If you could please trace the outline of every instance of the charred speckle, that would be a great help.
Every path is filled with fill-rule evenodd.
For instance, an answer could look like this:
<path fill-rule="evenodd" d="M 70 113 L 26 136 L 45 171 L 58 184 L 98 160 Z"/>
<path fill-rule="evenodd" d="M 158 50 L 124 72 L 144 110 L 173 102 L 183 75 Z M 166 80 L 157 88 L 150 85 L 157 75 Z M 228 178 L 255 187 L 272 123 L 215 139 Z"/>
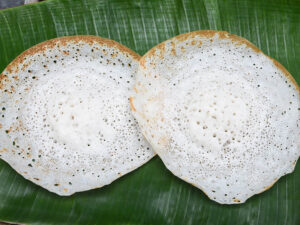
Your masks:
<path fill-rule="evenodd" d="M 28 70 L 28 73 L 32 73 L 32 70 Z"/>
<path fill-rule="evenodd" d="M 70 183 L 69 181 L 69 185 L 72 185 L 71 181 Z"/>
<path fill-rule="evenodd" d="M 32 165 L 30 164 L 27 165 L 30 167 L 32 167 Z"/>
<path fill-rule="evenodd" d="M 5 130 L 6 133 L 9 133 L 9 130 Z"/>
<path fill-rule="evenodd" d="M 58 61 L 55 60 L 52 62 L 56 63 Z"/>
<path fill-rule="evenodd" d="M 35 159 L 32 159 L 33 162 L 35 162 Z"/>
<path fill-rule="evenodd" d="M 59 184 L 54 184 L 54 186 L 59 186 Z"/>
<path fill-rule="evenodd" d="M 12 142 L 13 146 L 15 145 L 15 141 Z"/>
<path fill-rule="evenodd" d="M 7 109 L 4 107 L 2 107 L 2 111 L 5 111 Z"/>
<path fill-rule="evenodd" d="M 33 76 L 32 79 L 35 79 L 37 77 Z"/>

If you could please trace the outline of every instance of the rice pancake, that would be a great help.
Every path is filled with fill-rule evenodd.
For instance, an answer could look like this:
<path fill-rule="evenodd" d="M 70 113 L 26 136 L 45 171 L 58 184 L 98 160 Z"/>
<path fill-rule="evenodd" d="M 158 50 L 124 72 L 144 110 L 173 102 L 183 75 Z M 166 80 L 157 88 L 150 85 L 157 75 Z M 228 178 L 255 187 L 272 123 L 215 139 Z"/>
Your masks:
<path fill-rule="evenodd" d="M 50 40 L 37 45 L 29 49 L 16 58 L 4 71 L 1 75 L 0 98 L 1 102 L 0 117 L 0 152 L 1 158 L 10 164 L 16 171 L 27 179 L 47 189 L 60 195 L 70 195 L 76 192 L 97 188 L 110 183 L 116 179 L 146 163 L 154 154 L 140 132 L 135 119 L 131 114 L 129 102 L 140 56 L 122 45 L 114 41 L 93 36 L 71 36 Z"/>
<path fill-rule="evenodd" d="M 144 135 L 161 158 L 166 166 L 173 174 L 203 190 L 210 199 L 225 204 L 232 204 L 245 202 L 248 198 L 269 188 L 282 176 L 293 171 L 297 160 L 300 154 L 300 108 L 299 87 L 293 78 L 284 67 L 243 38 L 221 31 L 196 31 L 175 37 L 160 44 L 152 49 L 141 58 L 135 88 L 135 93 L 131 98 L 131 107 Z"/>

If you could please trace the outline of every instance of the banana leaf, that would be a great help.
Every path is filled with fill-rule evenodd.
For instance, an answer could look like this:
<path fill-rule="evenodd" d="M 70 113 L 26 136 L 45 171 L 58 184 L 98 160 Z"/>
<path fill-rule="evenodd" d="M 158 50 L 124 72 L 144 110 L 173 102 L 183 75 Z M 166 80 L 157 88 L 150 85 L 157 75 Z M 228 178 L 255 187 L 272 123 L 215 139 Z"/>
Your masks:
<path fill-rule="evenodd" d="M 115 40 L 127 46 L 142 55 L 152 47 L 161 42 L 178 34 L 203 29 L 211 29 L 224 30 L 244 37 L 252 42 L 267 54 L 276 59 L 286 67 L 299 83 L 300 79 L 300 1 L 293 0 L 162 0 L 50 0 L 39 3 L 0 11 L 0 68 L 1 72 L 19 53 L 40 42 L 60 36 L 84 34 L 97 35 Z M 18 174 L 4 161 L 0 160 L 0 221 L 29 224 L 57 224 L 144 225 L 197 225 L 300 225 L 300 167 L 299 162 L 293 173 L 283 177 L 269 190 L 251 198 L 241 205 L 220 205 L 208 199 L 203 192 L 173 176 L 164 166 L 160 158 L 156 157 L 147 164 L 103 188 L 75 194 L 69 197 L 61 197 L 47 191 L 26 180 Z"/>

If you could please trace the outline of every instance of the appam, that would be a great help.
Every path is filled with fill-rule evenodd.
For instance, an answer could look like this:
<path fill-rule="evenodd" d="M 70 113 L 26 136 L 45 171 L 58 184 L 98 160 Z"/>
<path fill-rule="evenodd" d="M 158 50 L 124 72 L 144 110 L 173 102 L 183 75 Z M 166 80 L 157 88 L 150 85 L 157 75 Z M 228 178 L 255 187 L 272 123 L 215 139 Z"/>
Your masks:
<path fill-rule="evenodd" d="M 233 204 L 245 202 L 248 198 L 269 188 L 282 176 L 293 171 L 297 160 L 300 154 L 300 123 L 299 119 L 300 109 L 299 87 L 287 70 L 275 60 L 267 56 L 252 44 L 243 38 L 221 31 L 196 31 L 175 37 L 156 46 L 143 56 L 141 60 L 134 89 L 135 93 L 131 98 L 131 109 L 140 126 L 143 133 L 165 165 L 172 173 L 202 190 L 210 199 L 223 204 Z"/>
<path fill-rule="evenodd" d="M 70 195 L 74 193 L 104 186 L 147 162 L 154 154 L 140 132 L 136 121 L 130 111 L 129 100 L 134 82 L 140 56 L 124 46 L 114 41 L 93 36 L 71 36 L 50 40 L 37 45 L 29 49 L 16 58 L 4 71 L 1 75 L 0 96 L 1 103 L 0 114 L 0 155 L 10 166 L 27 179 L 59 195 Z"/>

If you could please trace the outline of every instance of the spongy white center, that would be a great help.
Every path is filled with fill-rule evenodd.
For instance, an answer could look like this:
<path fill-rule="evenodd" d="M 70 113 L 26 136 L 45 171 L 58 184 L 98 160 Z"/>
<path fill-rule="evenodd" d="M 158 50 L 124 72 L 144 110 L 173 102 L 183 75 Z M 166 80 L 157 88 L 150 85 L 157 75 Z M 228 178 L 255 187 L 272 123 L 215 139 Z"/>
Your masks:
<path fill-rule="evenodd" d="M 40 134 L 41 126 L 49 135 L 45 137 L 43 136 L 36 139 L 41 141 L 40 144 L 56 142 L 61 150 L 65 146 L 72 151 L 89 152 L 99 154 L 112 145 L 116 145 L 115 136 L 123 127 L 127 127 L 132 130 L 135 129 L 127 125 L 131 115 L 124 113 L 128 108 L 128 98 L 124 90 L 118 88 L 115 83 L 104 76 L 100 77 L 98 74 L 105 71 L 97 71 L 97 68 L 71 68 L 73 69 L 55 72 L 49 75 L 52 79 L 41 78 L 31 90 L 24 101 L 31 103 L 25 105 L 23 117 L 24 125 L 34 133 Z M 45 138 L 50 138 L 54 140 L 42 140 Z"/>

